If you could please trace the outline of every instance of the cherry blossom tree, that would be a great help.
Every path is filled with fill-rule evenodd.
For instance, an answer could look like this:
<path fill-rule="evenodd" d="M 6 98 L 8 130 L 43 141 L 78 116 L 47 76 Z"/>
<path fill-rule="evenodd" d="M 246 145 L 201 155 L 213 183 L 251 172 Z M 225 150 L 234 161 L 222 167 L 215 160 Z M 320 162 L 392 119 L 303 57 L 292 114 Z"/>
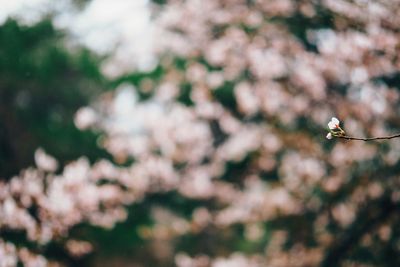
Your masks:
<path fill-rule="evenodd" d="M 21 246 L 5 239 L 0 244 L 0 266 L 14 266 L 18 262 L 37 262 L 37 267 L 55 264 L 40 251 L 50 242 L 60 242 L 71 256 L 81 257 L 96 250 L 90 242 L 72 239 L 69 233 L 74 226 L 84 223 L 108 229 L 136 214 L 127 207 L 147 204 L 152 223 L 148 225 L 135 225 L 139 237 L 147 242 L 150 255 L 162 266 L 197 267 L 258 266 L 395 266 L 399 264 L 399 214 L 400 203 L 399 178 L 400 140 L 393 137 L 379 142 L 352 142 L 351 139 L 367 140 L 366 136 L 388 136 L 399 131 L 399 34 L 399 1 L 352 1 L 330 0 L 314 1 L 174 0 L 155 7 L 154 22 L 159 30 L 157 79 L 150 73 L 132 81 L 127 77 L 119 79 L 115 91 L 99 97 L 91 107 L 82 107 L 75 116 L 75 123 L 80 130 L 102 132 L 99 144 L 112 155 L 112 159 L 102 159 L 93 164 L 82 158 L 63 166 L 58 173 L 57 161 L 42 150 L 35 152 L 36 167 L 25 170 L 0 187 L 0 229 L 24 232 L 30 246 Z M 149 202 L 154 196 L 164 196 L 163 201 Z M 327 122 L 329 132 L 325 139 Z"/>

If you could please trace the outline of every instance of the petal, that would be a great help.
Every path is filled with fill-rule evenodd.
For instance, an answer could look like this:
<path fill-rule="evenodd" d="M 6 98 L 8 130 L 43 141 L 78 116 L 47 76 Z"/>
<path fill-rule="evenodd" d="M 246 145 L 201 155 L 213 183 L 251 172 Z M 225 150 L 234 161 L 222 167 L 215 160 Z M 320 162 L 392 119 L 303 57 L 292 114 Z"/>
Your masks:
<path fill-rule="evenodd" d="M 331 122 L 332 122 L 337 125 L 339 125 L 340 121 L 335 117 L 332 117 Z"/>
<path fill-rule="evenodd" d="M 328 124 L 328 128 L 331 130 L 337 129 L 336 128 L 337 124 L 333 123 L 335 122 L 330 121 Z"/>
<path fill-rule="evenodd" d="M 329 132 L 326 136 L 327 139 L 332 139 L 332 134 L 330 133 Z"/>

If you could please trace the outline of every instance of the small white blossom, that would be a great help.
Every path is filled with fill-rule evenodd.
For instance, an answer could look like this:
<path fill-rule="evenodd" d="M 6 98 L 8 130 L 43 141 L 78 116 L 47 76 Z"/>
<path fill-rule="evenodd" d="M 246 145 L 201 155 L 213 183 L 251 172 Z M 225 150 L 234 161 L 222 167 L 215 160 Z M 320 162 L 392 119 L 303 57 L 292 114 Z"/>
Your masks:
<path fill-rule="evenodd" d="M 338 128 L 339 128 L 340 121 L 335 117 L 332 117 L 331 121 L 328 124 L 328 126 L 330 130 L 334 130 Z"/>
<path fill-rule="evenodd" d="M 83 130 L 88 128 L 97 122 L 98 116 L 94 110 L 92 108 L 88 107 L 82 107 L 84 108 L 80 108 L 75 115 L 74 122 L 77 128 Z"/>
<path fill-rule="evenodd" d="M 56 171 L 58 167 L 58 163 L 56 159 L 51 156 L 47 154 L 46 154 L 44 150 L 40 148 L 39 148 L 35 151 L 34 155 L 34 159 L 37 167 L 45 171 L 52 172 Z"/>
<path fill-rule="evenodd" d="M 326 136 L 327 139 L 332 139 L 332 137 L 333 137 L 331 133 L 328 133 Z"/>

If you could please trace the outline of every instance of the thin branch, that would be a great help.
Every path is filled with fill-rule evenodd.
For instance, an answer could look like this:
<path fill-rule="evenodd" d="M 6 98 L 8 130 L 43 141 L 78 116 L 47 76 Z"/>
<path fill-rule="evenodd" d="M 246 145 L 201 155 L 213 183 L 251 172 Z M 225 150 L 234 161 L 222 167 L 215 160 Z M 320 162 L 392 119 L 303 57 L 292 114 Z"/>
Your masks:
<path fill-rule="evenodd" d="M 362 138 L 347 136 L 335 136 L 338 138 L 349 140 L 354 140 L 367 141 L 380 140 L 384 140 L 396 138 L 400 137 L 400 133 L 398 134 L 393 135 L 389 136 L 377 137 L 366 138 Z"/>

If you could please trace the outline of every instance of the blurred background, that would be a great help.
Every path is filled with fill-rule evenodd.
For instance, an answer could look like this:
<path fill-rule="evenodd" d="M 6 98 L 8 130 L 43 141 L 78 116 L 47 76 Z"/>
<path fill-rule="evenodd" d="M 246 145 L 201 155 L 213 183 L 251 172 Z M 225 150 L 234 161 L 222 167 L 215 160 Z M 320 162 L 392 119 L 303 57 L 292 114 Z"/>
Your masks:
<path fill-rule="evenodd" d="M 112 0 L 0 0 L 0 267 L 25 266 L 134 266 L 222 267 L 271 266 L 400 266 L 400 139 L 367 142 L 325 138 L 329 120 L 336 116 L 348 135 L 359 137 L 383 136 L 400 133 L 400 32 L 400 1 L 371 0 Z"/>

